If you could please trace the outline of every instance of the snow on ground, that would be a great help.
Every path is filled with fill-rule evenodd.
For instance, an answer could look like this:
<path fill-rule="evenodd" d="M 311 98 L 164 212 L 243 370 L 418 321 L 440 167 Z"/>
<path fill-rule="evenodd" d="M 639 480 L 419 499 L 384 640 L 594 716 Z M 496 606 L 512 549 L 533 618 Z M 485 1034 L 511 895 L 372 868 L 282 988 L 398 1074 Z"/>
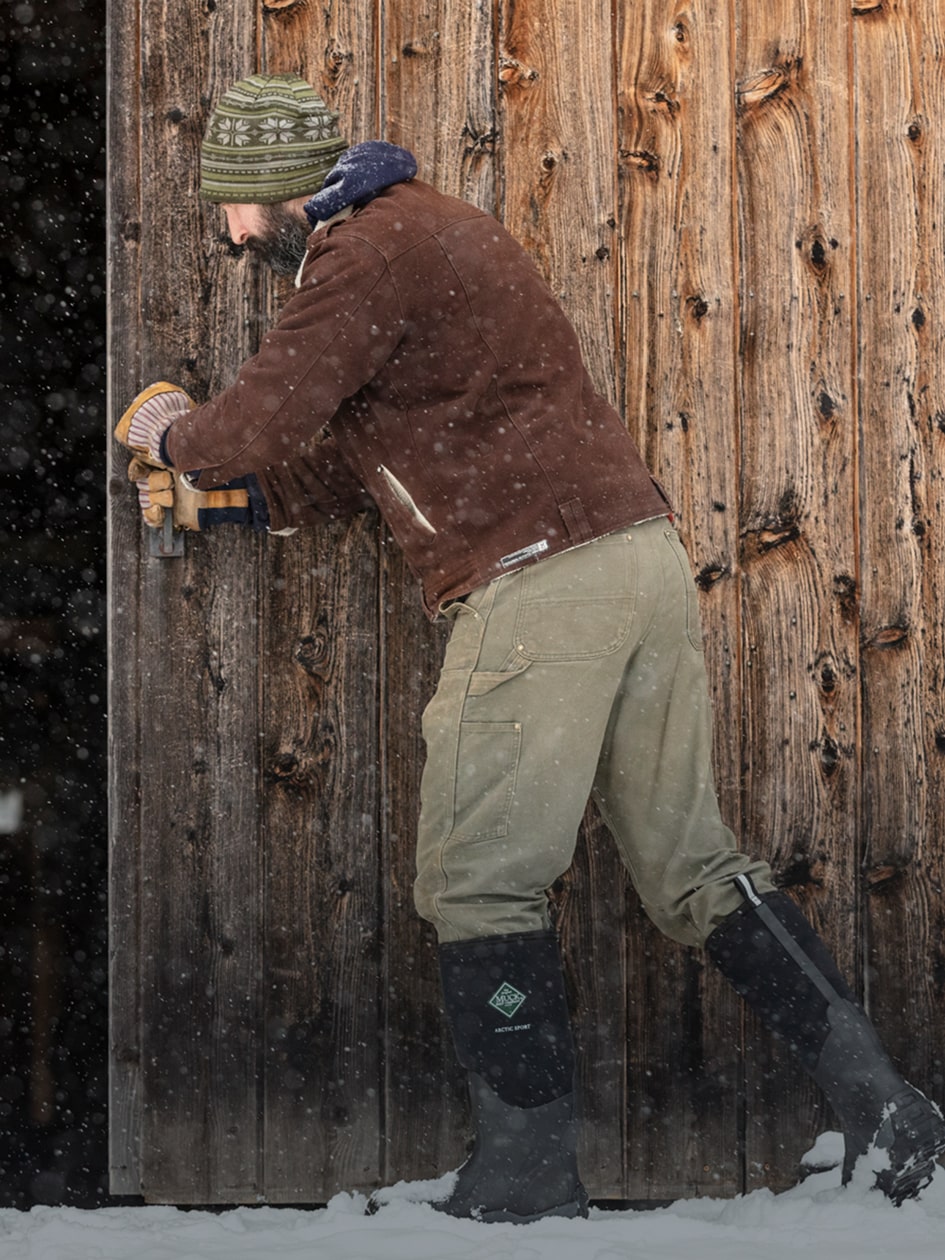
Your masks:
<path fill-rule="evenodd" d="M 375 1215 L 365 1216 L 363 1195 L 338 1194 L 324 1209 L 239 1208 L 218 1214 L 165 1207 L 107 1208 L 91 1211 L 41 1206 L 27 1212 L 0 1209 L 0 1260 L 484 1260 L 874 1260 L 945 1260 L 945 1171 L 940 1171 L 920 1199 L 896 1209 L 857 1176 L 848 1188 L 840 1189 L 838 1171 L 815 1174 L 780 1196 L 763 1190 L 735 1199 L 693 1199 L 659 1210 L 613 1211 L 593 1209 L 588 1221 L 545 1220 L 528 1226 L 492 1225 L 448 1219 L 410 1197 L 440 1183 L 402 1184 L 390 1192 L 390 1202 Z"/>

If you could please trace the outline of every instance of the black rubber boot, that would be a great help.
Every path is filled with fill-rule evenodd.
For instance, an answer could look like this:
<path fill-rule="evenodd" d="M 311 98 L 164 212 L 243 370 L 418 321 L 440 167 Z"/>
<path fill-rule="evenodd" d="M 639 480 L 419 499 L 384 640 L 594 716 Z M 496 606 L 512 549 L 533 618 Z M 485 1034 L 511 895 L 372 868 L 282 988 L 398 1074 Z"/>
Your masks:
<path fill-rule="evenodd" d="M 450 1215 L 492 1222 L 524 1223 L 550 1216 L 570 1217 L 587 1216 L 587 1196 L 578 1176 L 576 1150 L 578 1129 L 573 1085 L 574 1051 L 556 936 L 550 930 L 445 944 L 439 948 L 444 999 L 459 1062 L 468 1070 L 475 1139 L 472 1154 L 460 1169 L 451 1196 L 432 1206 Z"/>
<path fill-rule="evenodd" d="M 788 896 L 777 892 L 759 895 L 748 878 L 740 875 L 736 880 L 747 902 L 715 929 L 706 942 L 708 956 L 769 1029 L 790 1044 L 839 1117 L 845 1137 L 844 1184 L 850 1180 L 857 1159 L 874 1150 L 876 1185 L 896 1204 L 919 1193 L 932 1179 L 936 1157 L 945 1151 L 945 1123 L 938 1108 L 900 1076 L 884 1050 L 869 1019 L 845 983 L 824 943 Z"/>

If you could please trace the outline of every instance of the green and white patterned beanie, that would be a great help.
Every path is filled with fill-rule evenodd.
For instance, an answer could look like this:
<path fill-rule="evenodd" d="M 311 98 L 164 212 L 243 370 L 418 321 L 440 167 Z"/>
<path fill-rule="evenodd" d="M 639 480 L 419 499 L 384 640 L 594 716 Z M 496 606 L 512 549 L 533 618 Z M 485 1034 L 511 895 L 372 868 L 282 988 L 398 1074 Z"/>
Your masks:
<path fill-rule="evenodd" d="M 330 111 L 308 82 L 294 74 L 254 74 L 235 83 L 223 96 L 211 115 L 201 148 L 199 196 L 203 200 L 228 204 L 271 204 L 317 193 L 341 154 L 350 146 L 339 134 L 337 113 Z"/>

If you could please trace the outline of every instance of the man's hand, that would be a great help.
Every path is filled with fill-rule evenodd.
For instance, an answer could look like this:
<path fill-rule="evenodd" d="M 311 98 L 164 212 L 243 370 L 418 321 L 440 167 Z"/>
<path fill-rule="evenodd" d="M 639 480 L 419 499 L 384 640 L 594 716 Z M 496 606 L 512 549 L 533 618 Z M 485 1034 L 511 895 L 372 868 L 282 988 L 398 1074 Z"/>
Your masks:
<path fill-rule="evenodd" d="M 221 487 L 206 491 L 197 490 L 186 474 L 168 467 L 161 459 L 161 442 L 166 431 L 175 420 L 196 405 L 183 389 L 165 382 L 157 382 L 140 393 L 124 413 L 115 430 L 115 438 L 130 450 L 133 456 L 128 467 L 128 477 L 137 487 L 139 506 L 145 523 L 151 528 L 162 529 L 167 511 L 171 513 L 175 529 L 199 531 L 220 523 L 252 524 L 253 517 L 245 478 L 238 478 Z"/>
<path fill-rule="evenodd" d="M 137 456 L 129 463 L 128 478 L 136 484 L 142 517 L 147 525 L 153 528 L 162 528 L 167 511 L 171 512 L 175 529 L 199 531 L 221 523 L 251 524 L 252 520 L 249 497 L 244 478 L 235 479 L 223 487 L 205 491 L 196 490 L 186 476 L 165 468 L 155 468 Z"/>
<path fill-rule="evenodd" d="M 167 467 L 161 459 L 161 443 L 166 431 L 175 420 L 193 408 L 196 404 L 182 389 L 166 382 L 158 382 L 139 393 L 121 417 L 115 431 L 115 438 L 145 464 L 160 469 Z"/>

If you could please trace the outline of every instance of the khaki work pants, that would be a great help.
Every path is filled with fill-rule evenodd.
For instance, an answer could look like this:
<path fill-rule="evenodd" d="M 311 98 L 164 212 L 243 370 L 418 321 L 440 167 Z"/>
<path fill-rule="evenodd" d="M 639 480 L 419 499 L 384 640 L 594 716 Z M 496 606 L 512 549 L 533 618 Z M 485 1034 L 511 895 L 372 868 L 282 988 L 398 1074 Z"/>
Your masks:
<path fill-rule="evenodd" d="M 711 766 L 711 721 L 696 592 L 687 555 L 667 518 L 640 524 L 497 579 L 446 610 L 455 619 L 436 693 L 422 716 L 427 759 L 422 781 L 415 895 L 419 913 L 434 924 L 441 942 L 536 930 L 549 926 L 546 890 L 570 865 L 588 796 L 596 800 L 648 915 L 663 932 L 683 944 L 700 945 L 718 924 L 744 902 L 732 879 L 747 872 L 760 892 L 772 890 L 769 867 L 740 854 L 719 813 Z"/>

